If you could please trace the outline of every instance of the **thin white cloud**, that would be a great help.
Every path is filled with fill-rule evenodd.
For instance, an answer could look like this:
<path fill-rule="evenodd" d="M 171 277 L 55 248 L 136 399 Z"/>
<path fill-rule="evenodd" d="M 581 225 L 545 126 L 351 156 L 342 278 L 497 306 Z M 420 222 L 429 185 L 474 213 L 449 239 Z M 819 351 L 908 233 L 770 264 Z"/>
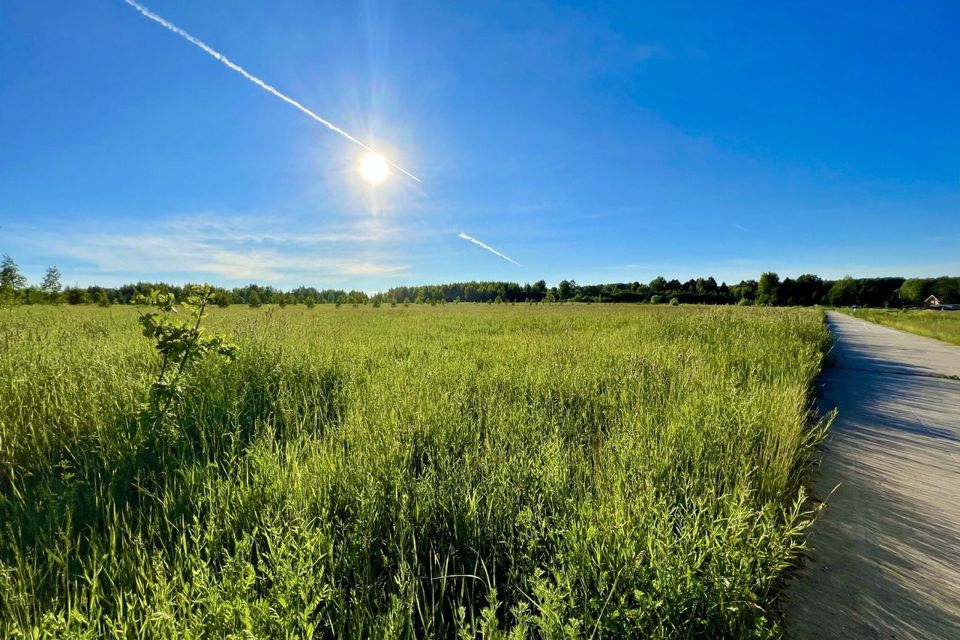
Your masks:
<path fill-rule="evenodd" d="M 459 232 L 458 237 L 471 242 L 496 255 L 518 266 L 523 266 L 511 258 L 479 240 L 468 235 L 462 232 Z"/>
<path fill-rule="evenodd" d="M 147 18 L 159 24 L 202 50 L 249 81 L 299 110 L 317 122 L 321 124 L 362 148 L 372 153 L 377 153 L 375 150 L 350 134 L 260 79 L 209 46 L 199 39 L 133 0 L 125 0 L 125 2 Z M 422 182 L 419 178 L 392 161 L 384 157 L 387 163 L 405 175 L 417 182 Z"/>
<path fill-rule="evenodd" d="M 394 239 L 390 229 L 345 226 L 326 232 L 308 228 L 297 234 L 272 228 L 268 223 L 258 223 L 248 218 L 225 218 L 221 216 L 202 215 L 173 219 L 156 224 L 146 231 L 122 229 L 116 231 L 64 229 L 60 232 L 21 230 L 20 238 L 46 253 L 81 262 L 78 271 L 95 280 L 119 277 L 125 281 L 138 278 L 150 279 L 179 273 L 186 279 L 275 282 L 301 282 L 320 283 L 333 280 L 343 281 L 352 276 L 399 276 L 409 272 L 409 265 L 392 259 L 380 246 L 377 259 L 370 259 L 368 245 Z"/>
<path fill-rule="evenodd" d="M 165 224 L 170 230 L 188 235 L 195 235 L 216 237 L 227 243 L 260 244 L 309 245 L 327 243 L 350 243 L 361 244 L 394 239 L 408 234 L 399 229 L 390 227 L 379 221 L 353 223 L 348 225 L 325 224 L 323 230 L 299 227 L 296 231 L 289 231 L 289 224 L 277 225 L 266 219 L 247 216 L 225 216 L 212 213 L 175 218 Z"/>

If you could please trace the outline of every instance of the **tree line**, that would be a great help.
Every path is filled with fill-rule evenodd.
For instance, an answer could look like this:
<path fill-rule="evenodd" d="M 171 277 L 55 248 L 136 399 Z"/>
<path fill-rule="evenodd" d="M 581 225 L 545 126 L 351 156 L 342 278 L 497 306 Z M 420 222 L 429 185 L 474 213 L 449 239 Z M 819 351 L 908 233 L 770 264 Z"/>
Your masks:
<path fill-rule="evenodd" d="M 960 302 L 960 277 L 920 278 L 906 279 L 901 277 L 859 278 L 846 277 L 836 280 L 826 280 L 811 274 L 781 280 L 777 273 L 765 272 L 756 280 L 744 280 L 736 284 L 717 283 L 713 277 L 690 279 L 684 282 L 657 277 L 648 283 L 635 282 L 581 285 L 572 280 L 563 280 L 555 287 L 548 287 L 544 281 L 523 285 L 507 282 L 471 282 L 392 288 L 381 294 L 387 300 L 434 302 L 564 302 L 639 303 L 750 304 L 774 306 L 810 306 L 814 305 L 888 307 L 904 307 L 920 305 L 931 293 L 945 303 Z"/>
<path fill-rule="evenodd" d="M 554 302 L 729 304 L 780 306 L 809 306 L 816 305 L 882 307 L 905 307 L 921 305 L 928 296 L 935 295 L 942 303 L 960 303 L 960 277 L 912 278 L 890 277 L 828 280 L 809 274 L 782 279 L 774 272 L 765 272 L 756 280 L 744 280 L 736 284 L 717 283 L 713 277 L 691 279 L 684 282 L 657 277 L 648 283 L 637 282 L 581 285 L 572 280 L 564 280 L 550 288 L 544 280 L 526 284 L 498 281 L 474 281 L 432 285 L 395 287 L 372 295 L 359 290 L 323 289 L 303 286 L 287 291 L 256 284 L 233 288 L 213 287 L 213 302 L 219 305 L 243 304 L 255 307 L 265 304 L 287 305 L 292 304 L 390 304 L 475 302 L 479 303 Z M 185 295 L 186 287 L 167 283 L 141 282 L 114 287 L 63 287 L 61 272 L 54 266 L 49 268 L 40 284 L 30 285 L 13 259 L 6 254 L 0 263 L 0 302 L 10 304 L 66 303 L 71 304 L 129 304 L 155 290 L 172 293 L 178 301 Z"/>

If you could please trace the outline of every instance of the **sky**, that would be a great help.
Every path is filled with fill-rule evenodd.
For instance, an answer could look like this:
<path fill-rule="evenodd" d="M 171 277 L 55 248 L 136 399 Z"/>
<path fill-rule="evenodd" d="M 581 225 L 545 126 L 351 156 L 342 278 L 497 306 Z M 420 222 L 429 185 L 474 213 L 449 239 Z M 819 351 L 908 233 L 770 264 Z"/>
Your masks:
<path fill-rule="evenodd" d="M 109 286 L 139 280 L 382 290 L 391 286 L 470 280 L 625 282 L 709 276 L 732 283 L 770 269 L 788 277 L 810 272 L 827 277 L 960 275 L 960 4 L 953 2 L 752 3 L 339 1 L 145 0 L 146 6 L 419 177 L 420 184 L 395 172 L 377 187 L 363 181 L 358 170 L 363 150 L 252 83 L 121 1 L 6 0 L 0 4 L 0 253 L 10 253 L 35 284 L 49 265 L 58 265 L 66 284 Z M 473 237 L 513 260 L 496 255 L 460 235 Z"/>

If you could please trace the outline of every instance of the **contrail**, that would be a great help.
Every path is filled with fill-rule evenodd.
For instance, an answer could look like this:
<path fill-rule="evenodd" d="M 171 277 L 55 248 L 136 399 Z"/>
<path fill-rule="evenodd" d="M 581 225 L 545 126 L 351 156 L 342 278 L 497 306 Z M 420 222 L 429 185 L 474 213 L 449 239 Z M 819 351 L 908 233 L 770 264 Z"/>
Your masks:
<path fill-rule="evenodd" d="M 484 249 L 514 264 L 518 266 L 523 266 L 511 258 L 496 250 L 490 246 L 462 232 L 460 232 L 457 236 L 478 245 Z"/>
<path fill-rule="evenodd" d="M 313 119 L 371 153 L 377 153 L 376 151 L 347 132 L 317 114 L 245 70 L 194 36 L 144 7 L 134 0 L 123 0 L 129 5 L 133 7 L 144 16 L 154 21 L 198 47 L 231 69 L 239 73 L 248 80 L 277 97 L 295 107 Z M 384 158 L 387 163 L 405 175 L 419 183 L 422 182 L 419 178 L 388 159 Z"/>

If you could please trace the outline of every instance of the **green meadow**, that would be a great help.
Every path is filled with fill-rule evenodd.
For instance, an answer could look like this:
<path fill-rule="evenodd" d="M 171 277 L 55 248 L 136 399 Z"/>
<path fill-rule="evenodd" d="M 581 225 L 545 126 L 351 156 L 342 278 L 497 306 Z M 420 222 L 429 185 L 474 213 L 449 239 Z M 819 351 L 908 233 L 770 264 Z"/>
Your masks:
<path fill-rule="evenodd" d="M 139 638 L 446 638 L 778 637 L 782 633 L 777 608 L 778 585 L 798 558 L 811 517 L 802 484 L 810 453 L 823 428 L 810 414 L 812 388 L 828 339 L 821 312 L 810 309 L 631 305 L 451 305 L 214 308 L 205 323 L 240 347 L 234 363 L 211 357 L 191 373 L 171 428 L 148 418 L 143 405 L 160 363 L 150 342 L 141 335 L 135 306 L 24 306 L 0 310 L 0 637 Z"/>
<path fill-rule="evenodd" d="M 844 309 L 843 313 L 879 324 L 958 345 L 960 345 L 960 312 L 954 311 L 879 309 Z"/>

